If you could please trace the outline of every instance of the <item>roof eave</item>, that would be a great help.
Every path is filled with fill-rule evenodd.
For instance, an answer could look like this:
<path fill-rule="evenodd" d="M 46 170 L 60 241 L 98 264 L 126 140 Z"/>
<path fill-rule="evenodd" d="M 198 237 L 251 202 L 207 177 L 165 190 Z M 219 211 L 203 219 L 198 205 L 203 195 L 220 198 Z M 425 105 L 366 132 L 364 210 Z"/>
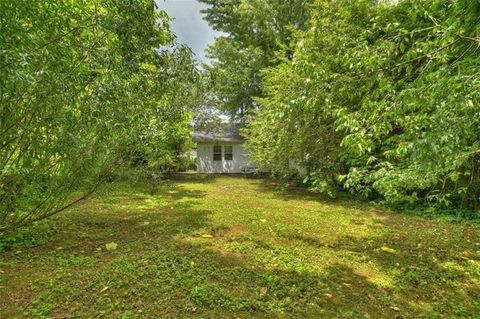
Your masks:
<path fill-rule="evenodd" d="M 218 138 L 212 139 L 198 138 L 194 138 L 193 141 L 197 143 L 212 143 L 225 142 L 238 143 L 242 143 L 246 140 L 242 139 L 236 139 Z"/>

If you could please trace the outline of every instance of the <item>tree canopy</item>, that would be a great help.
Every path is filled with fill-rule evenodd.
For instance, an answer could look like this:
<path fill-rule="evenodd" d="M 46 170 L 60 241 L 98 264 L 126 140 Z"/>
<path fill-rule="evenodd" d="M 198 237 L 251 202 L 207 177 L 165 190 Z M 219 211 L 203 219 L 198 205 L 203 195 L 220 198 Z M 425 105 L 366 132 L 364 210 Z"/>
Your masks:
<path fill-rule="evenodd" d="M 191 123 L 203 128 L 205 122 L 218 121 L 218 114 L 212 107 L 242 118 L 248 149 L 254 161 L 274 175 L 288 181 L 299 181 L 314 190 L 332 195 L 344 190 L 393 205 L 424 204 L 436 207 L 456 206 L 477 209 L 480 202 L 480 82 L 480 0 L 412 0 L 390 1 L 366 0 L 199 0 L 209 5 L 204 12 L 210 25 L 223 33 L 207 50 L 212 62 L 201 73 L 188 47 L 177 44 L 169 28 L 169 17 L 150 0 L 132 1 L 97 0 L 69 1 L 6 0 L 0 3 L 0 45 L 0 231 L 21 226 L 57 213 L 91 193 L 100 184 L 134 167 L 136 176 L 152 180 L 186 165 L 184 156 L 191 147 Z"/>
<path fill-rule="evenodd" d="M 1 34 L 0 75 L 1 98 L 0 123 L 0 230 L 23 225 L 55 213 L 89 193 L 98 183 L 127 164 L 155 165 L 152 161 L 165 168 L 189 137 L 189 114 L 185 107 L 188 96 L 188 86 L 195 74 L 195 67 L 189 49 L 175 45 L 173 36 L 168 27 L 169 18 L 164 12 L 155 10 L 153 0 L 134 1 L 93 0 L 89 1 L 49 1 L 25 0 L 20 4 L 15 0 L 7 0 L 0 3 Z"/>
<path fill-rule="evenodd" d="M 257 104 L 255 98 L 262 96 L 261 77 L 261 71 L 265 68 L 277 65 L 282 57 L 276 55 L 280 53 L 290 56 L 290 46 L 294 30 L 303 29 L 310 15 L 309 5 L 314 0 L 232 0 L 199 0 L 210 6 L 204 10 L 206 19 L 214 29 L 224 32 L 225 36 L 218 37 L 215 42 L 208 50 L 208 55 L 213 61 L 209 71 L 213 78 L 215 94 L 214 105 L 234 116 L 238 114 L 242 115 L 249 109 L 255 108 Z"/>
<path fill-rule="evenodd" d="M 480 131 L 479 94 L 480 2 L 463 0 L 408 0 L 398 1 L 352 0 L 332 1 L 318 0 L 301 7 L 305 12 L 299 21 L 281 20 L 288 35 L 278 31 L 255 14 L 240 14 L 251 7 L 271 8 L 271 1 L 240 1 L 224 6 L 222 1 L 211 1 L 213 7 L 208 18 L 212 25 L 229 34 L 210 48 L 219 61 L 213 64 L 213 69 L 222 79 L 216 92 L 220 101 L 230 109 L 235 105 L 256 105 L 246 116 L 248 124 L 244 132 L 248 138 L 247 146 L 255 161 L 280 176 L 288 179 L 295 175 L 313 189 L 333 195 L 342 189 L 370 198 L 379 198 L 391 204 L 422 203 L 444 206 L 453 203 L 461 206 L 478 207 L 480 192 Z M 286 13 L 283 9 L 297 1 L 284 1 L 274 11 L 256 10 L 254 12 L 271 12 L 262 16 L 268 21 L 275 21 Z M 257 63 L 255 52 L 270 63 Z M 257 24 L 260 31 L 264 25 L 273 33 L 256 32 Z M 241 97 L 229 95 L 231 91 L 242 93 Z M 241 85 L 241 90 L 232 89 Z"/>

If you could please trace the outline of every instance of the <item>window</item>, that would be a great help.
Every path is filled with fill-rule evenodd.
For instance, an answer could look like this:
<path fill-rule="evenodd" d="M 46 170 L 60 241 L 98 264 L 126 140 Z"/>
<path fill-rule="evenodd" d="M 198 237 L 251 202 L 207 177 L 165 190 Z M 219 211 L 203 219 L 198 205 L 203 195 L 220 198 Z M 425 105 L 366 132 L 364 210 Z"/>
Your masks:
<path fill-rule="evenodd" d="M 225 147 L 224 145 L 224 159 L 227 161 L 232 161 L 233 159 L 233 146 L 229 145 L 231 146 L 226 145 Z"/>
<path fill-rule="evenodd" d="M 222 159 L 222 150 L 220 145 L 214 145 L 213 148 L 213 160 L 216 161 L 221 161 Z"/>

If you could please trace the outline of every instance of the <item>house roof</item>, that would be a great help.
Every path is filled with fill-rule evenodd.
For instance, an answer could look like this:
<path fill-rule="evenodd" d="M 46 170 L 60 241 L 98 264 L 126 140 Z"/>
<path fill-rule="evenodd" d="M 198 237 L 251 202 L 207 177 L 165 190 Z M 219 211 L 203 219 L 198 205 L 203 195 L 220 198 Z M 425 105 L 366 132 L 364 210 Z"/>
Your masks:
<path fill-rule="evenodd" d="M 214 132 L 198 131 L 194 132 L 193 139 L 194 142 L 244 142 L 245 138 L 239 134 L 239 127 L 236 125 L 229 125 L 219 130 Z"/>

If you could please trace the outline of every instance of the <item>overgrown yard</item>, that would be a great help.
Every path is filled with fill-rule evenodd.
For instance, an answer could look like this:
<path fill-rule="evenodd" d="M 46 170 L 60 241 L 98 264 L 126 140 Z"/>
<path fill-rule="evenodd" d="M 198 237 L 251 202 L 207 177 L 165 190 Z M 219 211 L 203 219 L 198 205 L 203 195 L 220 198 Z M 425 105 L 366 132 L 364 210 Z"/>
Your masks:
<path fill-rule="evenodd" d="M 385 212 L 368 205 L 347 200 L 325 200 L 302 191 L 280 191 L 272 181 L 229 177 L 190 176 L 166 182 L 153 192 L 147 187 L 113 183 L 84 203 L 61 215 L 23 230 L 19 236 L 1 240 L 0 265 L 0 318 L 180 318 L 184 317 L 217 318 L 480 318 L 480 238 L 478 228 L 435 219 Z M 117 243 L 116 249 L 106 249 L 108 243 Z"/>

